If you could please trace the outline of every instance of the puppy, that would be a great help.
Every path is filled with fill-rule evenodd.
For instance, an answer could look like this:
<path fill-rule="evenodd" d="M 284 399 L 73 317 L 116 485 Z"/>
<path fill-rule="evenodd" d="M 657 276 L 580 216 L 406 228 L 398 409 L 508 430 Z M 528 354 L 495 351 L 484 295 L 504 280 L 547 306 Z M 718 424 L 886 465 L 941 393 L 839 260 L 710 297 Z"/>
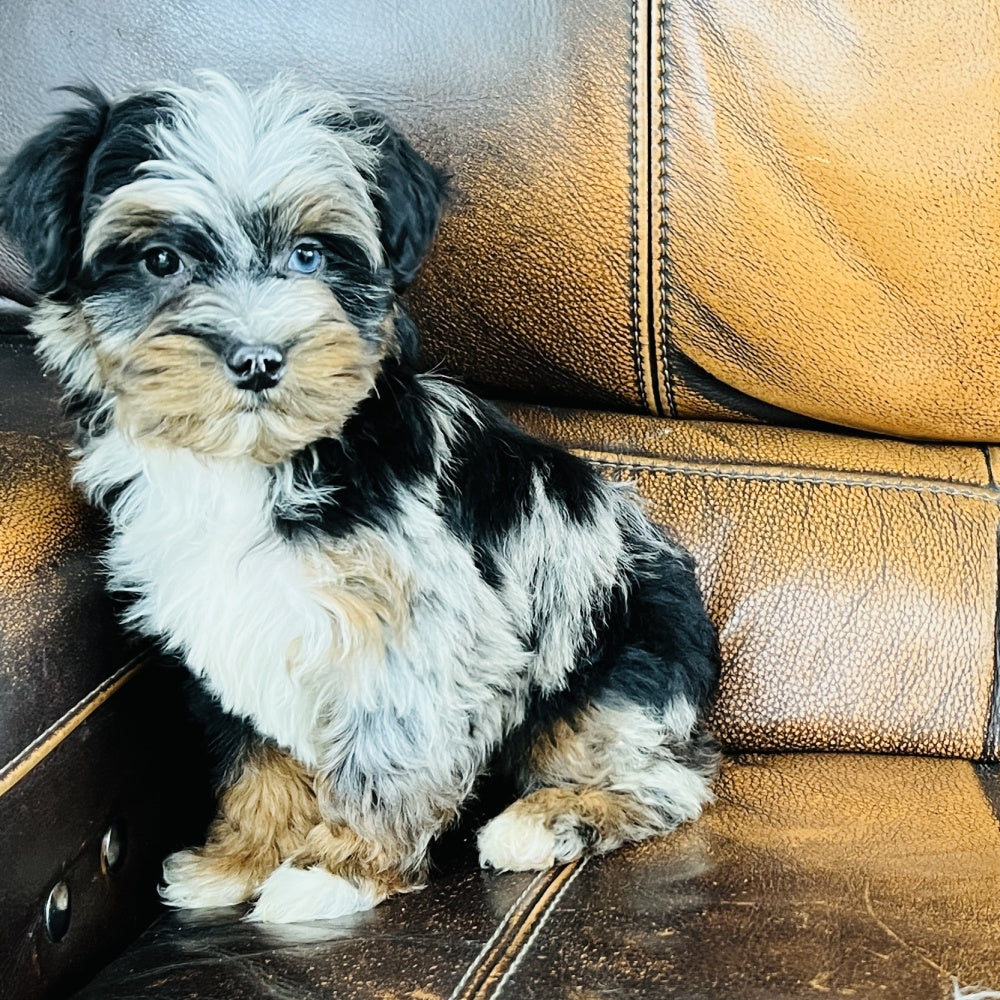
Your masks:
<path fill-rule="evenodd" d="M 106 559 L 112 588 L 130 596 L 127 623 L 181 657 L 214 711 L 220 805 L 204 846 L 166 859 L 162 895 L 174 907 L 204 907 L 251 902 L 250 919 L 280 922 L 332 917 L 367 908 L 426 879 L 428 847 L 458 816 L 483 775 L 512 777 L 522 796 L 478 832 L 481 864 L 500 870 L 542 869 L 665 832 L 700 814 L 718 759 L 702 720 L 717 677 L 717 649 L 688 558 L 644 517 L 627 489 L 607 482 L 582 461 L 530 438 L 449 379 L 419 372 L 417 333 L 400 300 L 437 229 L 444 179 L 380 115 L 282 81 L 250 92 L 219 76 L 204 75 L 196 88 L 169 85 L 110 100 L 92 90 L 21 150 L 0 181 L 1 218 L 26 253 L 41 299 L 31 322 L 42 363 L 61 379 L 80 431 L 76 477 L 113 526 Z"/>

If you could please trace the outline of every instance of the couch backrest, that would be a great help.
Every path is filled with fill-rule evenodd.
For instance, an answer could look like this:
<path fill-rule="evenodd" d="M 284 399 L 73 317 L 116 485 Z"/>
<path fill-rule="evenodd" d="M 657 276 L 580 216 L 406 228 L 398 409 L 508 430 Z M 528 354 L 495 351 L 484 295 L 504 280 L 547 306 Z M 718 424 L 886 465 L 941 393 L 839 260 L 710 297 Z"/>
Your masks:
<path fill-rule="evenodd" d="M 38 0 L 0 6 L 0 157 L 8 154 L 65 100 L 51 88 L 87 78 L 112 91 L 207 66 L 252 83 L 282 72 L 307 76 L 389 111 L 426 154 L 454 175 L 455 197 L 433 257 L 413 295 L 430 359 L 498 392 L 525 398 L 701 417 L 835 424 L 896 435 L 947 440 L 1000 440 L 1000 23 L 993 0 L 859 0 L 774 4 L 758 0 L 560 0 L 432 0 L 418 4 L 347 0 L 336 3 L 156 4 L 103 0 L 84 6 Z M 27 299 L 26 275 L 11 247 L 0 244 L 0 294 L 10 303 Z"/>

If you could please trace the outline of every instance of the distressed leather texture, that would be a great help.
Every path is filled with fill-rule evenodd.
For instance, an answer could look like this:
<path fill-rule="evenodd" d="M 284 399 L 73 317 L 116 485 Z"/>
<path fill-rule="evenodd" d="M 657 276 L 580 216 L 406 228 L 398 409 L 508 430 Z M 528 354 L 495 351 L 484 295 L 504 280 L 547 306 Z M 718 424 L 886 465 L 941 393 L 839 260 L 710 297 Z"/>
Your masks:
<path fill-rule="evenodd" d="M 441 845 L 432 886 L 367 914 L 321 927 L 264 930 L 240 924 L 233 912 L 165 916 L 99 973 L 155 913 L 155 872 L 169 847 L 197 840 L 207 804 L 204 772 L 178 703 L 178 677 L 124 642 L 100 585 L 100 524 L 69 485 L 68 430 L 23 330 L 33 294 L 20 252 L 0 234 L 0 851 L 0 994 L 19 1000 L 66 996 L 97 973 L 81 997 L 514 998 L 625 997 L 951 1000 L 955 985 L 1000 989 L 1000 777 L 1000 685 L 997 681 L 998 400 L 1000 16 L 993 0 L 797 3 L 435 0 L 417 5 L 377 2 L 136 5 L 129 0 L 0 4 L 0 159 L 68 100 L 52 88 L 89 79 L 111 91 L 212 67 L 253 83 L 281 71 L 323 83 L 388 112 L 429 158 L 452 174 L 452 199 L 434 252 L 411 295 L 429 363 L 501 398 L 517 423 L 592 460 L 608 477 L 632 483 L 654 516 L 691 549 L 723 649 L 724 671 L 712 722 L 730 754 L 713 808 L 675 836 L 542 876 L 480 874 L 467 827 Z M 41 917 L 47 892 L 64 878 L 74 906 L 67 938 L 51 942 Z M 128 830 L 125 866 L 111 873 L 100 866 L 100 840 L 112 821 Z"/>
<path fill-rule="evenodd" d="M 1000 787 L 996 776 L 960 761 L 808 754 L 737 759 L 728 763 L 718 786 L 719 803 L 700 820 L 667 838 L 537 876 L 482 874 L 460 844 L 428 889 L 357 918 L 277 930 L 242 926 L 213 914 L 178 914 L 159 921 L 80 995 L 77 1000 L 286 997 L 302 1000 L 393 998 L 572 1000 L 581 997 L 814 1000 L 825 996 L 893 1000 L 951 1000 L 953 975 L 962 985 L 995 982 L 1000 963 L 1000 832 L 994 811 Z"/>
<path fill-rule="evenodd" d="M 0 9 L 0 61 L 17 69 L 0 94 L 0 157 L 13 149 L 62 98 L 51 88 L 89 78 L 112 90 L 206 66 L 258 81 L 281 69 L 318 79 L 387 110 L 454 179 L 454 204 L 415 301 L 430 359 L 493 389 L 525 398 L 689 416 L 835 425 L 930 440 L 993 441 L 999 437 L 996 258 L 1000 243 L 1000 180 L 995 135 L 1000 96 L 1000 23 L 993 0 L 881 5 L 855 0 L 838 5 L 675 1 L 636 5 L 598 0 L 548 6 L 440 0 L 413 8 L 389 2 L 313 4 L 294 11 L 260 2 L 240 11 L 203 1 L 133 12 L 126 0 L 91 6 L 70 32 L 52 32 L 66 15 L 55 0 Z M 0 292 L 24 285 L 24 276 L 0 250 Z"/>

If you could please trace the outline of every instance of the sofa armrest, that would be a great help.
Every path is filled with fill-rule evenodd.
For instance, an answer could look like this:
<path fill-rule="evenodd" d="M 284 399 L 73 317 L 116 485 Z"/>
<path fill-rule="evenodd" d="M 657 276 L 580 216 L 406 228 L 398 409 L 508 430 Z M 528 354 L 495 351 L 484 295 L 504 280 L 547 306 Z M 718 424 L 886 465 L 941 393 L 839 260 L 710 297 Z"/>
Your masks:
<path fill-rule="evenodd" d="M 125 641 L 103 587 L 97 554 L 103 525 L 71 484 L 66 430 L 49 382 L 40 375 L 24 335 L 0 338 L 4 406 L 0 410 L 0 684 L 0 859 L 0 982 L 13 1000 L 60 994 L 89 975 L 137 934 L 157 911 L 155 888 L 162 856 L 172 847 L 197 838 L 206 802 L 205 785 L 183 727 L 179 672 L 162 666 L 150 651 L 138 651 Z"/>

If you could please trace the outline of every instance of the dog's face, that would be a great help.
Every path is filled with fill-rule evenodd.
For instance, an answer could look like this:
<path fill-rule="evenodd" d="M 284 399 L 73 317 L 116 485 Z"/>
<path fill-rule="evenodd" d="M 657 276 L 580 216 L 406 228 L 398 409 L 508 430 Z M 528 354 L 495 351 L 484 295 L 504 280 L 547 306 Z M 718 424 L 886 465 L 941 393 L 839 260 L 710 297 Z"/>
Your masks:
<path fill-rule="evenodd" d="M 0 218 L 23 247 L 43 297 L 33 323 L 41 354 L 94 424 L 108 421 L 131 438 L 222 456 L 248 456 L 268 464 L 283 460 L 318 438 L 334 436 L 371 388 L 385 356 L 416 351 L 395 323 L 396 293 L 412 279 L 437 226 L 443 179 L 376 114 L 354 111 L 340 99 L 279 84 L 251 93 L 213 75 L 200 90 L 174 87 L 140 93 L 112 102 L 88 92 L 86 106 L 67 113 L 20 151 L 0 181 Z"/>

